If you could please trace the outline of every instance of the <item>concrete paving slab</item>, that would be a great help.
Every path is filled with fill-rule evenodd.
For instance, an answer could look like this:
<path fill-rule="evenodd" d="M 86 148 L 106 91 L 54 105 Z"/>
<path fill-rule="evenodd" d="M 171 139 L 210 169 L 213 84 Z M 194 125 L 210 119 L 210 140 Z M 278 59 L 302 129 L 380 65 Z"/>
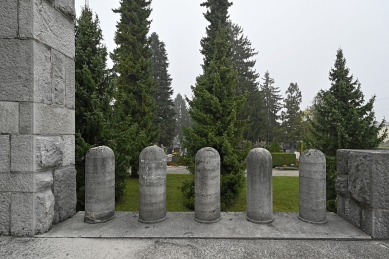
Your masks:
<path fill-rule="evenodd" d="M 35 237 L 44 238 L 75 238 L 79 237 L 86 238 L 138 238 L 203 239 L 277 239 L 286 240 L 290 239 L 313 240 L 371 240 L 370 236 L 343 219 L 334 213 L 328 213 L 327 217 L 328 223 L 319 225 L 306 223 L 298 219 L 298 213 L 275 213 L 273 223 L 264 225 L 251 223 L 247 221 L 243 212 L 221 212 L 221 221 L 210 224 L 202 224 L 195 221 L 193 212 L 168 212 L 166 221 L 154 224 L 143 224 L 138 221 L 139 214 L 136 212 L 116 212 L 116 217 L 108 222 L 97 224 L 92 224 L 84 223 L 84 212 L 78 212 L 74 217 L 55 226 L 50 232 Z"/>

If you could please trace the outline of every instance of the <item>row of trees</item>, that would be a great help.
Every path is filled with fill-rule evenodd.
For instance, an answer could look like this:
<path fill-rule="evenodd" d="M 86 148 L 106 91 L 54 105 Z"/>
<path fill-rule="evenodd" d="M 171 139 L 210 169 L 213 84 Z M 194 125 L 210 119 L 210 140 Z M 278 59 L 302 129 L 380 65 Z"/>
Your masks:
<path fill-rule="evenodd" d="M 263 141 L 269 143 L 274 140 L 293 142 L 304 140 L 306 146 L 320 149 L 328 155 L 334 155 L 337 148 L 374 148 L 386 136 L 376 137 L 383 124 L 375 126 L 373 106 L 375 96 L 365 104 L 359 82 L 350 76 L 341 49 L 338 53 L 335 68 L 330 71 L 331 88 L 327 91 L 320 91 L 313 106 L 302 113 L 300 107 L 302 95 L 297 83 L 290 83 L 283 100 L 279 88 L 274 86 L 274 80 L 267 71 L 259 84 L 259 74 L 254 70 L 256 53 L 250 42 L 243 34 L 243 29 L 229 20 L 228 10 L 232 3 L 227 0 L 208 0 L 201 4 L 208 10 L 203 15 L 209 23 L 205 36 L 201 41 L 201 51 L 203 55 L 202 74 L 197 77 L 195 86 L 191 86 L 193 99 L 184 98 L 179 94 L 172 100 L 171 77 L 168 72 L 169 64 L 165 46 L 156 33 L 149 34 L 150 1 L 123 0 L 114 12 L 120 14 L 115 39 L 117 46 L 110 55 L 114 64 L 113 69 L 106 69 L 108 52 L 102 41 L 102 35 L 98 19 L 86 5 L 76 23 L 76 157 L 79 210 L 83 207 L 84 158 L 87 151 L 93 146 L 106 145 L 114 150 L 116 158 L 116 195 L 119 199 L 125 191 L 125 177 L 138 175 L 139 152 L 147 146 L 157 144 L 171 145 L 174 136 L 178 136 L 183 142 L 188 151 L 186 159 L 190 170 L 194 173 L 194 158 L 197 151 L 204 146 L 214 147 L 221 155 L 221 186 L 222 208 L 227 208 L 240 192 L 244 179 L 245 158 L 252 142 Z M 194 206 L 194 182 L 190 181 L 182 187 L 188 206 Z"/>

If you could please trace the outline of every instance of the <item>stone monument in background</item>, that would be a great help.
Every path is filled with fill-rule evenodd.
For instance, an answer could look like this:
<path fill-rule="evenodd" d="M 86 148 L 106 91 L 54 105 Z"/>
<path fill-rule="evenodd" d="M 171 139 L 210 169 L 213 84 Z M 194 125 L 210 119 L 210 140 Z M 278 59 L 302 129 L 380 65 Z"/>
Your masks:
<path fill-rule="evenodd" d="M 75 15 L 74 0 L 0 0 L 0 7 L 0 235 L 31 236 L 48 231 L 55 224 L 74 215 L 76 211 L 76 201 L 75 140 L 74 136 L 75 124 L 75 83 L 74 58 L 75 54 L 74 31 L 74 19 Z"/>

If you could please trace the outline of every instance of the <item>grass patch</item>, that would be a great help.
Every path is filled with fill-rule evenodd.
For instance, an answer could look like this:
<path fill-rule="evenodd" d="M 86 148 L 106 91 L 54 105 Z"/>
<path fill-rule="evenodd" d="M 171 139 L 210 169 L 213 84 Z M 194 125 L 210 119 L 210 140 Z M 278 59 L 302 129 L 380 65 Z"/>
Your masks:
<path fill-rule="evenodd" d="M 299 178 L 297 177 L 286 177 L 278 176 L 273 178 L 273 212 L 298 212 Z M 179 188 L 182 184 L 183 181 L 193 179 L 193 175 L 189 175 L 167 174 L 167 210 L 172 212 L 191 211 L 184 206 L 183 196 Z M 125 193 L 121 200 L 116 203 L 116 211 L 139 211 L 139 188 L 138 179 L 129 178 L 127 179 Z M 242 192 L 228 211 L 242 212 L 246 211 L 246 186 L 244 185 Z"/>

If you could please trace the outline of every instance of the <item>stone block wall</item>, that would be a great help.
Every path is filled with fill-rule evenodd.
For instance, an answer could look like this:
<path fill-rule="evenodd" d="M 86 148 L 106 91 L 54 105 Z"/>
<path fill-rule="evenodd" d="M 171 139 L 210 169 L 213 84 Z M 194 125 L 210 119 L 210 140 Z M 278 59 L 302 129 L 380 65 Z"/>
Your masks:
<path fill-rule="evenodd" d="M 48 231 L 55 224 L 74 215 L 76 211 L 75 148 L 74 128 L 75 122 L 75 70 L 74 61 L 75 51 L 73 22 L 75 17 L 74 0 L 0 0 L 0 7 L 0 235 L 31 236 Z"/>
<path fill-rule="evenodd" d="M 379 150 L 337 150 L 337 178 L 336 185 L 338 206 L 337 211 L 338 215 L 344 218 L 370 235 L 374 238 L 389 238 L 389 151 Z"/>

